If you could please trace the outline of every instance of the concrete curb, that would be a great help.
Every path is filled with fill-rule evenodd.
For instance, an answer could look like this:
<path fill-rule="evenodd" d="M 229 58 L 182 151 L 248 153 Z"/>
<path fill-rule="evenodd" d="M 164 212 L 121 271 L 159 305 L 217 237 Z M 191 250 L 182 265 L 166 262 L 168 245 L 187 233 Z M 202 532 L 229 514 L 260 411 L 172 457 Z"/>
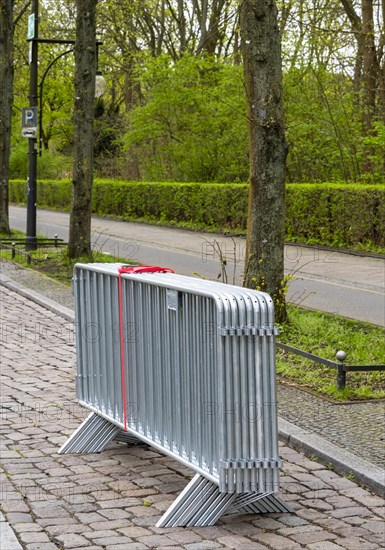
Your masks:
<path fill-rule="evenodd" d="M 360 485 L 366 487 L 373 492 L 384 498 L 385 496 L 385 470 L 380 468 L 357 456 L 336 446 L 328 441 L 289 422 L 279 417 L 278 420 L 280 440 L 290 447 L 303 453 L 308 456 L 317 456 L 321 463 L 327 465 L 331 465 L 335 472 L 343 476 L 354 476 L 354 480 Z"/>
<path fill-rule="evenodd" d="M 1 512 L 0 515 L 0 547 L 4 550 L 22 550 L 22 547 L 17 538 L 12 528 L 8 522 L 6 522 L 5 518 Z"/>
<path fill-rule="evenodd" d="M 353 475 L 356 482 L 382 497 L 385 497 L 385 471 L 369 462 L 342 449 L 313 433 L 307 431 L 278 416 L 279 439 L 290 447 L 309 456 L 316 456 L 322 464 L 331 465 L 337 473 L 344 476 Z M 6 277 L 0 274 L 0 284 L 14 291 L 53 312 L 63 317 L 70 322 L 75 322 L 74 312 L 70 309 L 60 305 L 41 294 L 35 291 L 28 289 Z"/>
<path fill-rule="evenodd" d="M 65 307 L 37 292 L 31 289 L 25 287 L 14 281 L 10 278 L 1 274 L 0 275 L 0 285 L 2 285 L 9 289 L 14 291 L 51 311 L 63 317 L 70 322 L 74 322 L 75 320 L 74 312 L 70 309 Z"/>

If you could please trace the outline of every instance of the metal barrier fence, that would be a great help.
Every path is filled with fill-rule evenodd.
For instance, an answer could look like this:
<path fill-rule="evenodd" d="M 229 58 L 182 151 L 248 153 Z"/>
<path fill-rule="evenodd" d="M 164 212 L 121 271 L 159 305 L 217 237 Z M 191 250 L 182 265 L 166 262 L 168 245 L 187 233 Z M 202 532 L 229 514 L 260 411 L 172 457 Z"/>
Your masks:
<path fill-rule="evenodd" d="M 272 300 L 267 294 L 234 286 L 167 273 L 119 273 L 120 264 L 77 264 L 74 271 L 74 290 L 77 331 L 77 393 L 80 404 L 93 412 L 58 452 L 101 452 L 113 438 L 130 443 L 140 440 L 194 469 L 198 473 L 159 522 L 157 526 L 194 525 L 211 525 L 223 514 L 237 511 L 248 512 L 280 512 L 291 510 L 275 493 L 279 490 L 279 466 L 275 376 L 274 314 Z"/>

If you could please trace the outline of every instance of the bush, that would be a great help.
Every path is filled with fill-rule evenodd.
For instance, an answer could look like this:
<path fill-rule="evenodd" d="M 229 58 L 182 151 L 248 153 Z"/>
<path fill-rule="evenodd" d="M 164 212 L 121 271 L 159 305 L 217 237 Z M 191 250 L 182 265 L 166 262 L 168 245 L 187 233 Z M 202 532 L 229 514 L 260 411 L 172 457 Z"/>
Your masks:
<path fill-rule="evenodd" d="M 287 186 L 287 195 L 286 232 L 288 240 L 331 246 L 369 248 L 367 249 L 385 248 L 385 185 L 333 184 L 294 184 Z"/>
<path fill-rule="evenodd" d="M 37 178 L 41 180 L 50 179 L 58 180 L 64 177 L 68 177 L 72 172 L 72 159 L 51 150 L 45 150 L 42 155 L 37 157 Z"/>
<path fill-rule="evenodd" d="M 69 173 L 71 170 L 71 166 L 72 160 L 57 152 L 45 150 L 42 155 L 37 157 L 37 179 L 57 179 L 62 177 L 63 173 Z M 15 179 L 18 178 L 27 178 L 28 170 L 28 144 L 26 139 L 12 148 L 10 158 L 10 177 Z"/>
<path fill-rule="evenodd" d="M 165 54 L 155 58 L 143 56 L 134 76 L 141 91 L 141 101 L 129 112 L 129 125 L 125 137 L 125 146 L 128 158 L 136 159 L 136 169 L 140 180 L 172 181 L 233 182 L 248 178 L 248 149 L 246 105 L 241 65 L 219 62 L 208 56 L 189 55 L 185 53 L 177 62 Z"/>
<path fill-rule="evenodd" d="M 44 181 L 38 181 L 37 188 L 37 203 L 40 208 L 48 208 L 69 211 L 72 198 L 72 187 L 71 182 L 67 180 L 55 181 L 46 180 Z M 10 182 L 9 196 L 11 202 L 18 204 L 26 204 L 27 198 L 27 185 L 26 181 L 18 180 Z"/>
<path fill-rule="evenodd" d="M 246 225 L 247 197 L 246 185 L 234 184 L 166 183 L 120 182 L 95 182 L 93 193 L 93 211 L 98 215 L 116 216 L 130 218 L 142 218 L 174 224 L 179 223 L 212 228 L 245 229 Z"/>
<path fill-rule="evenodd" d="M 187 226 L 193 228 L 242 232 L 246 231 L 247 217 L 248 185 L 244 184 L 164 183 L 100 181 L 94 182 L 93 195 L 93 212 L 98 215 Z M 380 251 L 385 249 L 385 185 L 315 184 L 288 184 L 286 203 L 286 239 L 293 242 L 355 248 Z M 38 206 L 69 211 L 72 191 L 70 181 L 41 181 L 38 185 Z M 26 183 L 21 181 L 13 181 L 10 187 L 10 201 L 21 204 L 26 202 Z"/>

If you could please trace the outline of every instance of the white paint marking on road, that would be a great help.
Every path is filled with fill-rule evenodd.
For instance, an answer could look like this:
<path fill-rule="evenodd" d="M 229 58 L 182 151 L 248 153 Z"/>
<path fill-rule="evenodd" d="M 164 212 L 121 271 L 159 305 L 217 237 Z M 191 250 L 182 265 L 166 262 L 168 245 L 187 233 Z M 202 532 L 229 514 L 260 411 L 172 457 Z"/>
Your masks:
<path fill-rule="evenodd" d="M 385 296 L 385 289 L 384 287 L 384 292 L 379 292 L 367 289 L 368 288 L 362 288 L 359 286 L 353 286 L 340 283 L 336 282 L 332 282 L 328 280 L 324 279 L 317 279 L 304 276 L 300 276 L 295 278 L 294 281 L 297 280 L 306 280 L 318 283 L 329 285 L 338 286 L 342 288 L 352 289 L 356 291 L 358 290 L 362 292 L 369 292 L 367 293 L 377 294 L 381 296 Z"/>

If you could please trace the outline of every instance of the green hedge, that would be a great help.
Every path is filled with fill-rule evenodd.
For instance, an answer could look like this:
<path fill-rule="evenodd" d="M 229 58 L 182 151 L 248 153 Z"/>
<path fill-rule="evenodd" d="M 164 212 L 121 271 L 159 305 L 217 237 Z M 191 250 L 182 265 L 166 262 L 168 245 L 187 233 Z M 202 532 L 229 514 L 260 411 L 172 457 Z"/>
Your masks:
<path fill-rule="evenodd" d="M 248 188 L 245 184 L 160 183 L 95 181 L 93 192 L 93 211 L 96 215 L 132 219 L 143 219 L 171 224 L 180 224 L 194 228 L 221 229 L 241 232 L 246 230 Z M 359 247 L 375 250 L 385 248 L 385 185 L 313 184 L 287 184 L 286 234 L 289 241 L 336 246 Z M 38 185 L 37 203 L 41 207 L 69 210 L 71 201 L 71 181 L 41 181 Z M 21 181 L 12 181 L 10 187 L 10 201 L 23 205 L 26 201 L 26 183 Z"/>
<path fill-rule="evenodd" d="M 325 184 L 289 184 L 287 188 L 286 236 L 288 240 L 313 244 L 322 244 L 332 246 L 360 247 L 373 249 L 385 247 L 385 185 Z"/>

